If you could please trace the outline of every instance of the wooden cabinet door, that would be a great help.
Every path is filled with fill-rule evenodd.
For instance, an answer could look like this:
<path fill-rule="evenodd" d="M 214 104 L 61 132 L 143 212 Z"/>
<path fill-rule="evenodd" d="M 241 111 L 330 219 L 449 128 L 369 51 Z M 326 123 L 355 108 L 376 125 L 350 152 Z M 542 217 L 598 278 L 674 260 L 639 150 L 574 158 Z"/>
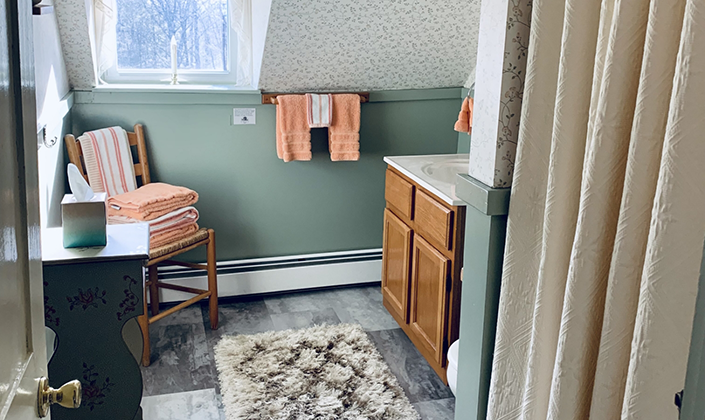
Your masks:
<path fill-rule="evenodd" d="M 449 279 L 450 260 L 442 254 L 420 236 L 416 235 L 413 246 L 413 256 L 411 282 L 410 309 L 409 325 L 416 338 L 424 345 L 426 352 L 437 362 L 442 364 L 443 348 L 443 338 L 446 332 L 448 299 L 447 286 Z"/>
<path fill-rule="evenodd" d="M 412 230 L 389 210 L 385 208 L 384 219 L 383 258 L 382 285 L 382 294 L 388 304 L 388 309 L 395 312 L 397 319 L 407 323 L 408 317 L 409 275 L 411 252 Z"/>

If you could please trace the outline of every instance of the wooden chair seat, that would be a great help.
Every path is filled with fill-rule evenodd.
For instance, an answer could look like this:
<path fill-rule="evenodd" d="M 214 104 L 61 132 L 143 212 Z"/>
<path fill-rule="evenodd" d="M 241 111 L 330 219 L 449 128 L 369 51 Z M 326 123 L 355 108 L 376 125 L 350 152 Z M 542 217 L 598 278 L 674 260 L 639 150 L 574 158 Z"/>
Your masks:
<path fill-rule="evenodd" d="M 147 366 L 151 363 L 150 351 L 149 325 L 179 310 L 205 299 L 209 299 L 209 316 L 212 329 L 216 329 L 218 324 L 218 304 L 215 237 L 215 232 L 211 229 L 201 228 L 191 236 L 150 250 L 150 258 L 147 264 L 148 272 L 148 279 L 145 283 L 145 295 L 143 301 L 143 314 L 137 318 L 142 331 L 143 341 L 142 365 Z M 158 278 L 158 267 L 160 263 L 175 265 L 204 270 L 208 272 L 208 290 L 194 288 L 160 282 Z M 135 124 L 133 132 L 127 133 L 130 148 L 135 147 L 137 159 L 134 164 L 134 170 L 136 178 L 141 178 L 141 185 L 151 183 L 143 125 Z M 164 311 L 160 313 L 159 300 L 159 288 L 169 289 L 194 294 L 194 297 Z M 65 136 L 65 142 L 71 163 L 75 164 L 89 183 L 84 163 L 83 153 L 80 142 L 71 134 Z M 201 246 L 207 246 L 207 264 L 188 263 L 172 260 L 171 258 Z M 151 317 L 148 310 L 147 298 L 149 294 Z"/>
<path fill-rule="evenodd" d="M 174 242 L 163 245 L 159 247 L 150 249 L 149 257 L 151 261 L 163 256 L 179 251 L 192 245 L 200 246 L 199 242 L 208 239 L 208 228 L 201 228 L 190 236 Z"/>

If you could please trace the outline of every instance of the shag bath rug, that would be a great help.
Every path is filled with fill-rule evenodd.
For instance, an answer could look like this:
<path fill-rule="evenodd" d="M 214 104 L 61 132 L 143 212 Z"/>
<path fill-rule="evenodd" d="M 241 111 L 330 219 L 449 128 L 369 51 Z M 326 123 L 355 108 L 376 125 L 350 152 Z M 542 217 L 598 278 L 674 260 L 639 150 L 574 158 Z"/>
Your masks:
<path fill-rule="evenodd" d="M 341 324 L 320 326 L 304 329 L 225 337 L 215 346 L 215 357 L 227 420 L 259 419 L 292 420 L 320 419 L 325 420 L 418 420 L 419 416 L 410 403 L 396 379 L 373 344 L 359 325 Z"/>

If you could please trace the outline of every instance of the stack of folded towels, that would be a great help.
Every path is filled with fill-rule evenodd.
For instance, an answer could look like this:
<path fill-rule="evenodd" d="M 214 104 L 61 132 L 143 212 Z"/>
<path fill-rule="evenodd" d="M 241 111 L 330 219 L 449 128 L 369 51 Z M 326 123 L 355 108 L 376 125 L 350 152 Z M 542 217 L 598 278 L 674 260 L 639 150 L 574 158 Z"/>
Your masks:
<path fill-rule="evenodd" d="M 199 213 L 193 206 L 198 200 L 198 193 L 187 188 L 161 183 L 150 183 L 138 188 L 136 181 L 128 137 L 126 131 L 117 126 L 84 133 L 79 139 L 83 152 L 85 165 L 90 185 L 95 192 L 106 192 L 108 197 L 107 204 L 108 224 L 117 224 L 147 222 L 150 227 L 150 245 L 152 249 L 183 239 L 195 233 L 199 228 L 198 223 Z"/>
<path fill-rule="evenodd" d="M 185 238 L 196 232 L 199 228 L 197 223 L 199 216 L 197 209 L 193 206 L 198 200 L 198 194 L 194 191 L 187 188 L 157 182 L 145 185 L 135 190 L 108 198 L 108 223 L 113 224 L 144 222 L 149 223 L 150 231 L 150 248 L 153 249 Z"/>

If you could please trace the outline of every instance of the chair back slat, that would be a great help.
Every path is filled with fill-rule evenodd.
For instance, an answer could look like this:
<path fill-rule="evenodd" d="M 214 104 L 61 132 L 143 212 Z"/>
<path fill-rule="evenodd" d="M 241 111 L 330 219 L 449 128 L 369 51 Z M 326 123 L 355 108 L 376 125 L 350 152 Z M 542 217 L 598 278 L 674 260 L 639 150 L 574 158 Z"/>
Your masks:
<path fill-rule="evenodd" d="M 79 141 L 73 136 L 73 135 L 69 134 L 65 136 L 65 141 L 70 162 L 76 165 L 83 177 L 88 183 L 88 178 L 83 158 L 83 152 Z"/>
<path fill-rule="evenodd" d="M 137 123 L 134 127 L 134 132 L 127 132 L 128 141 L 130 148 L 135 147 L 137 152 L 135 157 L 131 149 L 131 154 L 133 158 L 135 177 L 141 177 L 141 185 L 145 185 L 151 182 L 146 148 L 146 143 L 143 126 Z M 89 182 L 87 173 L 84 162 L 83 153 L 80 143 L 72 134 L 65 135 L 65 142 L 70 162 L 76 165 L 86 181 Z"/>
<path fill-rule="evenodd" d="M 137 146 L 138 142 L 138 137 L 136 133 L 128 132 L 127 133 L 128 141 L 130 146 Z"/>

